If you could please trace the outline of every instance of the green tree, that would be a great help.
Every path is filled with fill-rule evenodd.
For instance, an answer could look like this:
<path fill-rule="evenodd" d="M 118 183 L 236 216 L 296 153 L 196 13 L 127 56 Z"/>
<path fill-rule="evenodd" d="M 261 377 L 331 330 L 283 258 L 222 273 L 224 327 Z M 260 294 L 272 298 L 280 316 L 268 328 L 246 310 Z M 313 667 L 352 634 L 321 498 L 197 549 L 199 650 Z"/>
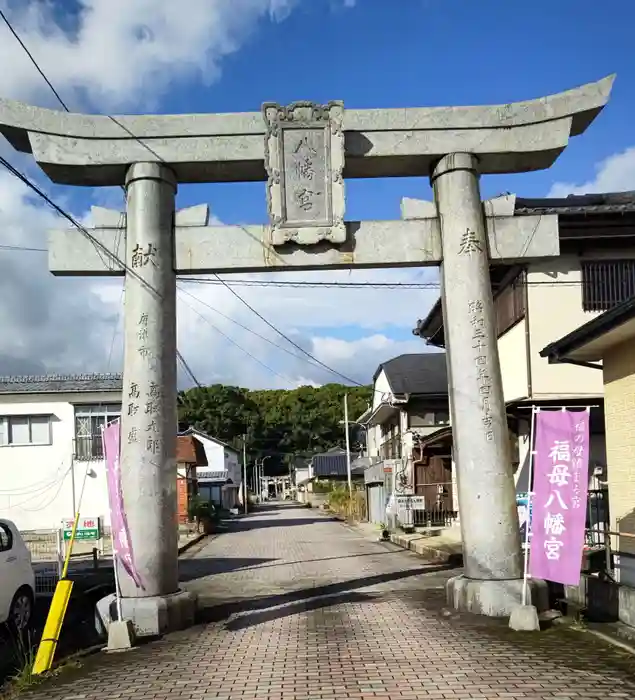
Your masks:
<path fill-rule="evenodd" d="M 310 456 L 337 446 L 343 447 L 345 443 L 343 420 L 344 416 L 344 395 L 348 394 L 349 420 L 353 421 L 366 410 L 372 396 L 371 387 L 349 387 L 338 384 L 329 384 L 319 387 L 303 386 L 293 390 L 263 390 L 251 391 L 243 388 L 220 385 L 191 389 L 180 394 L 179 418 L 181 429 L 190 425 L 236 447 L 242 444 L 242 435 L 246 434 L 250 460 L 269 456 L 265 463 L 268 474 L 286 472 L 291 461 L 298 456 Z"/>

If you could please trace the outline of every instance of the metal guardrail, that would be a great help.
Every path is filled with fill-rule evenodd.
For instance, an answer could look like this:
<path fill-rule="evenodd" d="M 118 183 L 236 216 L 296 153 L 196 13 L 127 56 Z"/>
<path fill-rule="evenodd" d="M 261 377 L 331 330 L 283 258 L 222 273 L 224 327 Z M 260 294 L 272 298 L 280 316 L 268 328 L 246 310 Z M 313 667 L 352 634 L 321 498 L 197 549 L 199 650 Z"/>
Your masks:
<path fill-rule="evenodd" d="M 52 595 L 60 577 L 63 563 L 63 543 L 61 530 L 50 529 L 52 530 L 43 530 L 21 531 L 22 538 L 30 553 L 35 576 L 35 595 Z"/>

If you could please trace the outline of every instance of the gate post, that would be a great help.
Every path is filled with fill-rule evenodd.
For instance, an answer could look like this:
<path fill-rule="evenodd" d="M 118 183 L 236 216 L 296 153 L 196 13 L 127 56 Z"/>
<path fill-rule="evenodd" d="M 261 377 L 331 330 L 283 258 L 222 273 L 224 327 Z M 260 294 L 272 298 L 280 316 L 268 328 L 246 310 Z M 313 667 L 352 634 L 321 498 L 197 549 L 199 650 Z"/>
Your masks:
<path fill-rule="evenodd" d="M 522 585 L 523 565 L 515 497 L 515 489 L 509 453 L 508 430 L 500 369 L 484 213 L 480 196 L 476 157 L 467 153 L 455 153 L 443 157 L 434 169 L 431 177 L 437 208 L 442 241 L 443 259 L 442 269 L 448 372 L 452 402 L 453 437 L 461 514 L 460 522 L 464 555 L 464 575 L 450 580 L 447 589 L 449 603 L 456 608 L 495 616 L 509 614 L 518 601 L 517 593 Z"/>

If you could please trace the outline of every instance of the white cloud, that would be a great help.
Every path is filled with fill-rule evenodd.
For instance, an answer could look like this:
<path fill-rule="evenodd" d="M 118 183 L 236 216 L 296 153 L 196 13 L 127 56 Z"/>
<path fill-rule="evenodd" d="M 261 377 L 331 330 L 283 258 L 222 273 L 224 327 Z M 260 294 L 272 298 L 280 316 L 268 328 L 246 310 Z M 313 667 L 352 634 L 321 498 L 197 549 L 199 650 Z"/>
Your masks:
<path fill-rule="evenodd" d="M 561 182 L 553 184 L 547 197 L 565 197 L 569 194 L 581 194 L 635 190 L 635 146 L 620 153 L 612 155 L 599 163 L 596 168 L 596 177 L 582 184 Z"/>
<path fill-rule="evenodd" d="M 86 279 L 52 279 L 47 270 L 47 256 L 40 253 L 0 250 L 0 326 L 3 330 L 0 339 L 0 374 L 87 371 L 97 368 L 105 371 L 120 297 L 121 282 L 97 282 Z M 5 172 L 0 172 L 0 219 L 1 241 L 3 245 L 43 247 L 45 240 L 44 231 L 60 223 L 56 216 L 38 205 L 26 186 Z"/>
<path fill-rule="evenodd" d="M 0 0 L 0 5 L 8 15 L 24 42 L 62 97 L 72 95 L 76 102 L 84 95 L 102 110 L 153 103 L 173 81 L 192 77 L 208 85 L 219 77 L 223 58 L 239 49 L 263 18 L 282 22 L 300 0 L 187 0 L 187 5 L 171 0 L 77 0 L 74 26 L 61 28 L 58 15 L 64 12 L 70 18 L 69 3 L 61 8 L 59 3 L 28 0 L 17 3 Z M 47 88 L 29 60 L 3 25 L 0 29 L 0 65 L 12 67 L 0 74 L 0 95 L 28 99 L 36 93 L 48 100 Z"/>
<path fill-rule="evenodd" d="M 74 26 L 59 26 L 59 2 L 11 2 L 9 17 L 61 95 L 77 108 L 107 111 L 121 107 L 141 111 L 159 100 L 172 83 L 191 77 L 209 83 L 218 77 L 223 57 L 239 49 L 264 17 L 281 22 L 302 0 L 187 0 L 187 12 L 174 0 L 78 0 Z M 122 281 L 54 277 L 48 273 L 46 254 L 0 250 L 0 374 L 119 370 L 122 362 Z M 237 289 L 263 315 L 321 361 L 360 381 L 368 381 L 378 363 L 399 353 L 425 350 L 421 340 L 391 340 L 392 331 L 408 332 L 436 298 L 438 291 L 369 289 L 360 290 L 254 287 Z M 182 293 L 179 304 L 179 348 L 200 381 L 233 383 L 255 387 L 288 387 L 337 381 L 337 377 L 311 363 L 245 308 L 230 292 L 220 286 L 183 284 L 186 290 L 272 342 L 268 343 Z M 60 225 L 60 220 L 16 180 L 0 170 L 0 245 L 46 247 L 46 229 Z M 0 64 L 12 67 L 0 73 L 0 96 L 52 104 L 48 89 L 13 38 L 0 27 Z M 284 275 L 285 280 L 421 282 L 413 270 L 358 271 Z M 96 191 L 99 205 L 119 206 L 120 190 Z M 74 207 L 75 218 L 88 223 L 88 213 Z M 21 165 L 27 159 L 11 153 L 11 161 Z M 338 0 L 340 7 L 352 7 L 351 0 Z M 56 200 L 69 210 L 70 203 L 57 195 Z M 222 332 L 254 357 L 229 342 Z M 0 8 L 8 9 L 7 0 L 0 0 Z M 270 343 L 286 347 L 286 353 Z"/>
<path fill-rule="evenodd" d="M 289 287 L 234 287 L 244 299 L 290 338 L 320 361 L 345 376 L 361 382 L 367 382 L 380 362 L 402 353 L 426 351 L 422 341 L 414 337 L 396 341 L 391 335 L 409 335 L 417 319 L 428 310 L 438 294 L 438 289 L 409 290 L 318 288 L 289 289 Z M 260 386 L 279 387 L 342 381 L 339 377 L 312 362 L 260 320 L 222 286 L 193 284 L 182 281 L 179 310 L 179 345 L 196 372 L 204 376 L 211 368 L 222 369 L 224 381 Z M 386 281 L 392 283 L 412 281 L 416 273 L 412 269 L 344 272 L 348 281 L 361 282 Z M 276 279 L 332 282 L 342 279 L 342 272 L 315 272 L 299 274 L 267 275 L 267 281 Z M 242 351 L 221 338 L 210 326 L 210 322 L 283 377 L 271 374 Z M 211 307 L 267 338 L 268 342 L 245 330 L 209 308 Z"/>

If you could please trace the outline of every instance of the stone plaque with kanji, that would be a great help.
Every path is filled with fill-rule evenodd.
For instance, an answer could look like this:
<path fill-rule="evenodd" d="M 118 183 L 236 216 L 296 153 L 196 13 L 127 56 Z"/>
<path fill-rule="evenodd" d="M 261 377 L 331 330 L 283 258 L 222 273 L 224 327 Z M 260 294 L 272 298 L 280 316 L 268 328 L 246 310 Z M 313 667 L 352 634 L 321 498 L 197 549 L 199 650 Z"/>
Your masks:
<path fill-rule="evenodd" d="M 262 106 L 266 125 L 265 148 L 265 166 L 268 174 L 267 195 L 272 245 L 282 245 L 291 242 L 302 245 L 310 245 L 325 241 L 341 243 L 347 239 L 344 218 L 345 203 L 343 175 L 344 159 L 344 137 L 342 127 L 344 109 L 342 102 L 332 102 L 323 106 L 308 102 L 298 102 L 285 107 L 270 102 Z"/>

